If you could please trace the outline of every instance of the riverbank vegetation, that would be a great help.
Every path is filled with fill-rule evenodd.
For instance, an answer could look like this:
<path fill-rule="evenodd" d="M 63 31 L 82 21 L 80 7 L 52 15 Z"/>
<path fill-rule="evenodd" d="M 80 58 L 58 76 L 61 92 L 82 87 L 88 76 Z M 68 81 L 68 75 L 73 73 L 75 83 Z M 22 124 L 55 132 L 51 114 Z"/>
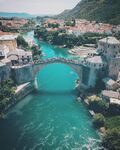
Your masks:
<path fill-rule="evenodd" d="M 42 53 L 41 49 L 36 45 L 32 45 L 32 47 L 29 46 L 28 42 L 26 42 L 24 38 L 20 35 L 19 35 L 16 40 L 17 40 L 17 43 L 18 47 L 23 49 L 27 51 L 31 51 L 32 52 L 33 60 L 39 60 L 40 57 Z"/>
<path fill-rule="evenodd" d="M 9 80 L 2 82 L 0 88 L 0 118 L 4 117 L 3 116 L 3 111 L 7 108 L 9 104 L 13 102 L 15 98 L 15 91 L 16 87 L 14 82 L 12 81 L 14 80 L 9 79 Z"/>
<path fill-rule="evenodd" d="M 105 124 L 105 118 L 102 114 L 98 113 L 100 114 L 95 114 L 93 120 L 93 125 L 96 127 L 94 128 L 99 128 L 104 126 Z"/>
<path fill-rule="evenodd" d="M 88 99 L 88 108 L 96 113 L 95 114 L 93 117 L 93 123 L 94 127 L 98 129 L 103 128 L 105 129 L 103 135 L 102 145 L 108 150 L 116 150 L 120 149 L 120 117 L 120 106 L 116 104 L 109 104 L 109 102 L 108 102 L 99 95 L 95 95 L 93 96 L 89 96 Z"/>
<path fill-rule="evenodd" d="M 26 42 L 24 38 L 20 35 L 19 35 L 16 40 L 17 42 L 18 47 L 23 48 L 21 49 L 25 49 L 29 47 L 28 43 Z"/>
<path fill-rule="evenodd" d="M 75 46 L 80 46 L 86 44 L 97 44 L 97 41 L 102 38 L 106 37 L 106 35 L 105 34 L 91 33 L 86 33 L 82 35 L 77 36 L 73 34 L 67 34 L 67 31 L 63 29 L 56 30 L 50 31 L 52 30 L 48 31 L 46 28 L 42 27 L 38 29 L 37 28 L 34 32 L 34 35 L 41 40 L 51 43 L 51 44 L 61 46 L 61 45 L 67 48 L 73 48 Z"/>
<path fill-rule="evenodd" d="M 34 60 L 39 60 L 41 55 L 42 55 L 42 51 L 41 50 L 37 45 L 33 45 L 31 48 L 33 59 Z"/>

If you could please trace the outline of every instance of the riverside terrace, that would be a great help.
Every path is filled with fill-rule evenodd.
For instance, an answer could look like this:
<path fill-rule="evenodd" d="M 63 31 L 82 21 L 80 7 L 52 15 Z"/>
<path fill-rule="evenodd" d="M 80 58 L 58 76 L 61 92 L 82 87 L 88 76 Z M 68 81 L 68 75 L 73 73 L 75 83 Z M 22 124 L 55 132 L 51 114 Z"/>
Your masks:
<path fill-rule="evenodd" d="M 30 64 L 22 66 L 13 66 L 12 68 L 12 72 L 17 83 L 20 84 L 27 82 L 31 82 L 31 81 L 35 80 L 35 78 L 36 74 L 46 66 L 52 64 L 56 63 L 56 64 L 60 63 L 65 64 L 65 65 L 70 67 L 77 73 L 79 78 L 79 82 L 80 88 L 82 88 L 86 89 L 92 87 L 94 87 L 96 83 L 97 77 L 97 73 L 101 70 L 106 67 L 106 63 L 103 63 L 102 58 L 101 60 L 100 56 L 95 56 L 95 61 L 98 60 L 98 62 L 94 64 L 94 62 L 89 62 L 86 60 L 82 60 L 82 59 L 78 61 L 79 60 L 74 60 L 62 58 L 54 58 L 43 60 L 36 61 L 32 64 Z"/>

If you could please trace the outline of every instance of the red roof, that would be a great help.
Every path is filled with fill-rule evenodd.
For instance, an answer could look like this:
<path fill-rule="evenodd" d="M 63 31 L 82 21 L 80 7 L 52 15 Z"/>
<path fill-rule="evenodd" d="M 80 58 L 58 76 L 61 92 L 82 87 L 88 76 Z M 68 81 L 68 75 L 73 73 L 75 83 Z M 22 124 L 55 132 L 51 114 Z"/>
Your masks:
<path fill-rule="evenodd" d="M 17 33 L 7 32 L 0 31 L 0 36 L 7 35 L 12 35 Z"/>

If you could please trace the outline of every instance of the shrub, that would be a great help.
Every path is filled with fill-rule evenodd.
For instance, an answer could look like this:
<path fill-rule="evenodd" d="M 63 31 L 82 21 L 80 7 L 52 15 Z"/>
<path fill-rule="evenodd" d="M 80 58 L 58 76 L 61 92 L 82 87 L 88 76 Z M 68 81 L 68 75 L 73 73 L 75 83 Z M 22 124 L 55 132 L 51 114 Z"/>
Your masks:
<path fill-rule="evenodd" d="M 107 130 L 107 131 L 103 139 L 102 144 L 104 147 L 105 148 L 108 150 L 120 150 L 120 127 L 116 128 L 115 128 Z"/>
<path fill-rule="evenodd" d="M 1 86 L 0 87 L 0 112 L 2 112 L 7 105 L 14 100 L 15 92 L 15 88 L 16 90 L 14 82 L 10 79 L 9 80 L 2 82 Z"/>
<path fill-rule="evenodd" d="M 105 127 L 108 129 L 111 129 L 115 127 L 119 127 L 120 125 L 120 116 L 114 116 L 112 117 L 106 117 Z"/>
<path fill-rule="evenodd" d="M 39 59 L 42 52 L 41 51 L 38 46 L 34 45 L 30 48 L 32 49 L 33 60 L 38 59 Z"/>
<path fill-rule="evenodd" d="M 111 115 L 120 115 L 120 105 L 116 104 L 111 104 L 109 105 L 108 114 Z"/>
<path fill-rule="evenodd" d="M 98 128 L 103 127 L 105 123 L 105 119 L 103 115 L 101 114 L 95 114 L 94 118 L 93 119 L 93 126 L 94 124 L 95 128 Z"/>
<path fill-rule="evenodd" d="M 105 114 L 108 108 L 108 105 L 106 101 L 101 99 L 98 97 L 94 98 L 96 99 L 90 101 L 89 99 L 89 109 L 91 109 L 97 113 L 101 113 Z"/>
<path fill-rule="evenodd" d="M 22 36 L 18 36 L 17 39 L 17 45 L 22 47 L 23 48 L 27 48 L 28 46 L 28 44 Z"/>

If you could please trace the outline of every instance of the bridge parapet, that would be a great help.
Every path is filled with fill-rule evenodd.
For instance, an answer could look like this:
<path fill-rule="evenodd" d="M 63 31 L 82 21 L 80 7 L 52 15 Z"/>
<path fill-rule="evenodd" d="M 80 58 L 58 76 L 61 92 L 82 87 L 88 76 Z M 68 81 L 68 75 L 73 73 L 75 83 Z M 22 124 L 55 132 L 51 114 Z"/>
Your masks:
<path fill-rule="evenodd" d="M 33 62 L 37 65 L 38 64 L 44 64 L 58 62 L 67 63 L 75 65 L 83 65 L 82 61 L 80 60 L 75 60 L 63 58 L 49 58 L 51 59 L 40 60 Z"/>

